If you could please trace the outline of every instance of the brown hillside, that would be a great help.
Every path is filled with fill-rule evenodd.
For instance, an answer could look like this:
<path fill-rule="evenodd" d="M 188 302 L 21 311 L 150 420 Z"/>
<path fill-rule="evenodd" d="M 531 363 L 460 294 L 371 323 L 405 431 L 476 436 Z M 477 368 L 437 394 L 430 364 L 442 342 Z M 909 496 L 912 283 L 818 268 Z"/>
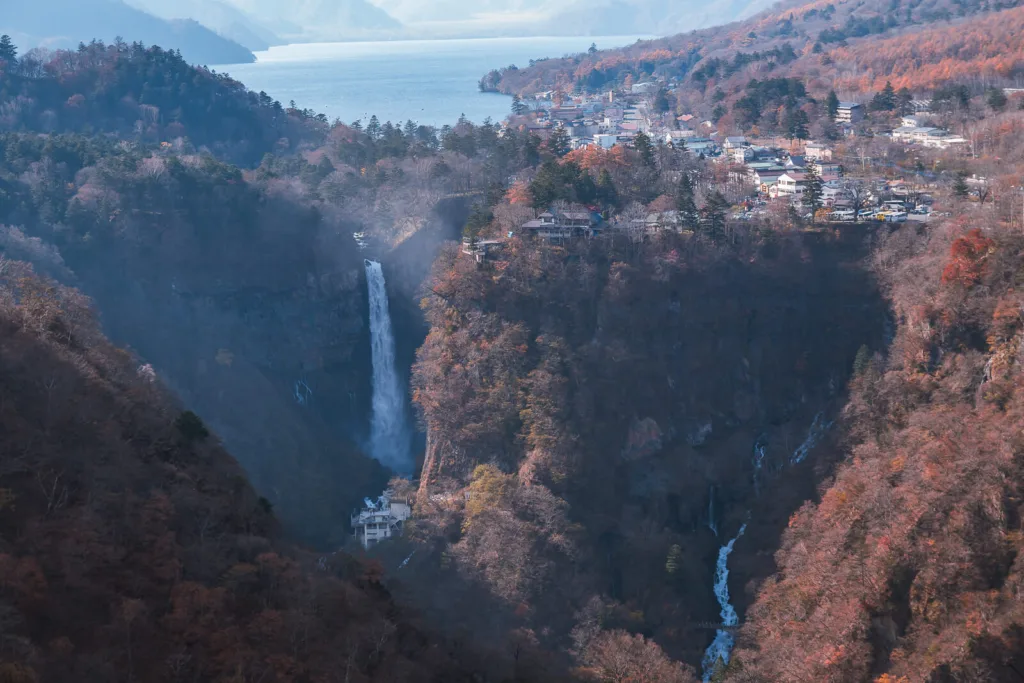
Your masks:
<path fill-rule="evenodd" d="M 74 291 L 40 279 L 24 264 L 0 259 L 0 524 L 0 680 L 10 683 L 46 681 L 469 681 L 464 669 L 406 620 L 377 581 L 374 569 L 339 557 L 317 567 L 316 559 L 290 549 L 271 539 L 275 524 L 267 503 L 252 491 L 239 467 L 195 416 L 175 409 L 150 373 L 103 339 L 93 319 L 89 301 Z"/>

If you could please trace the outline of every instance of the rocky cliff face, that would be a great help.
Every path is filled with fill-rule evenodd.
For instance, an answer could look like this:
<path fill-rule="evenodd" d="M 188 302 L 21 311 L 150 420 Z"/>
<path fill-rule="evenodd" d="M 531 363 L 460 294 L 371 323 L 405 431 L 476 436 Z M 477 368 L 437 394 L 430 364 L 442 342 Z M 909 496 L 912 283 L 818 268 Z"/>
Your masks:
<path fill-rule="evenodd" d="M 554 248 L 523 243 L 509 244 L 507 261 L 481 267 L 451 251 L 436 266 L 428 317 L 433 324 L 417 364 L 415 386 L 431 434 L 421 482 L 421 501 L 454 501 L 454 512 L 426 503 L 424 513 L 453 544 L 450 552 L 465 573 L 489 585 L 499 600 L 525 605 L 520 622 L 569 634 L 590 597 L 599 596 L 634 615 L 678 656 L 697 663 L 707 635 L 698 624 L 716 618 L 718 607 L 710 588 L 721 535 L 733 535 L 750 514 L 746 538 L 758 537 L 734 552 L 740 582 L 771 572 L 760 549 L 769 548 L 795 507 L 814 494 L 815 465 L 807 435 L 826 438 L 825 426 L 841 405 L 844 385 L 861 344 L 879 348 L 885 312 L 875 286 L 862 266 L 864 233 L 793 236 L 727 252 L 708 252 L 672 235 L 639 249 L 602 242 Z M 480 496 L 493 517 L 473 516 L 474 496 Z M 665 558 L 678 545 L 683 559 L 668 573 Z M 535 526 L 521 546 L 511 525 Z M 498 568 L 489 553 L 501 555 L 503 568 L 521 566 L 528 576 Z M 533 496 L 555 496 L 539 514 Z M 462 488 L 471 496 L 459 513 Z M 566 515 L 564 528 L 548 521 Z M 573 588 L 557 586 L 570 574 Z"/>

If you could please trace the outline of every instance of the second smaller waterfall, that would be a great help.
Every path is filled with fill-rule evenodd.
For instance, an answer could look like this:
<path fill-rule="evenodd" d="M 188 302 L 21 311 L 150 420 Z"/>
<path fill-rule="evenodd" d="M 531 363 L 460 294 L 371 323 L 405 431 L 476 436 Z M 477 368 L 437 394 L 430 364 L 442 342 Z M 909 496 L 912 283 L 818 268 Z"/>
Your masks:
<path fill-rule="evenodd" d="M 746 527 L 745 523 L 739 530 L 736 536 L 720 548 L 715 573 L 714 593 L 721 607 L 722 626 L 727 628 L 718 630 L 715 639 L 706 651 L 702 663 L 704 683 L 708 683 L 715 672 L 715 668 L 720 660 L 726 665 L 729 661 L 730 654 L 735 641 L 734 636 L 729 628 L 736 627 L 739 622 L 737 613 L 730 601 L 728 582 L 729 571 L 728 566 L 728 558 L 732 551 L 735 543 L 744 533 Z"/>

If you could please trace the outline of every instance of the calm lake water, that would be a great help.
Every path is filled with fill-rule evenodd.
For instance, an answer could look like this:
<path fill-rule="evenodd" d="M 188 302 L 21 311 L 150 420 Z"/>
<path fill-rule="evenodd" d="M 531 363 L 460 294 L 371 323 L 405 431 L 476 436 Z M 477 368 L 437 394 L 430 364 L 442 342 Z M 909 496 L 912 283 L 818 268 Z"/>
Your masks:
<path fill-rule="evenodd" d="M 498 122 L 509 113 L 511 98 L 501 95 L 478 92 L 478 81 L 489 70 L 512 64 L 522 67 L 532 58 L 557 57 L 586 50 L 593 42 L 603 49 L 634 43 L 639 36 L 610 36 L 606 37 L 546 37 L 300 44 L 277 47 L 256 54 L 258 61 L 252 64 L 213 67 L 218 71 L 228 73 L 254 91 L 264 91 L 286 105 L 293 99 L 299 108 L 309 108 L 348 123 L 360 118 L 365 123 L 373 113 L 382 121 L 404 122 L 409 119 L 421 124 L 440 126 L 454 123 L 462 113 L 476 124 L 489 117 Z"/>

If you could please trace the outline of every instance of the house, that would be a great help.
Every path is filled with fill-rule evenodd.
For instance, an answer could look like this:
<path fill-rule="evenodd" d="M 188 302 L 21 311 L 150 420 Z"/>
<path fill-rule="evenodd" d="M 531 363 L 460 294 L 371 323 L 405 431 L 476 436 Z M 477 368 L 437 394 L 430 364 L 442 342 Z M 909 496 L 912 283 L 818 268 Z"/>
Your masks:
<path fill-rule="evenodd" d="M 731 136 L 725 138 L 722 147 L 727 151 L 748 146 L 748 142 L 744 136 Z"/>
<path fill-rule="evenodd" d="M 839 178 L 842 174 L 841 165 L 837 163 L 818 161 L 812 164 L 815 171 L 821 178 Z"/>
<path fill-rule="evenodd" d="M 943 149 L 948 149 L 954 147 L 965 146 L 970 143 L 965 137 L 948 135 L 944 135 L 931 137 L 922 141 L 922 146 L 930 148 Z"/>
<path fill-rule="evenodd" d="M 670 130 L 665 133 L 665 140 L 666 144 L 673 143 L 677 145 L 682 142 L 684 143 L 690 138 L 696 137 L 696 132 L 688 129 L 683 129 L 681 130 Z"/>
<path fill-rule="evenodd" d="M 741 164 L 752 160 L 754 156 L 753 150 L 749 147 L 730 147 L 732 148 L 727 148 L 726 153 L 729 160 Z"/>
<path fill-rule="evenodd" d="M 806 144 L 804 152 L 805 158 L 813 161 L 817 160 L 826 161 L 831 161 L 833 153 L 831 149 L 822 143 L 811 142 Z"/>
<path fill-rule="evenodd" d="M 636 83 L 631 86 L 631 94 L 648 94 L 657 91 L 658 87 L 658 83 L 654 82 L 643 82 L 639 83 Z"/>
<path fill-rule="evenodd" d="M 368 549 L 383 540 L 400 534 L 404 523 L 411 515 L 411 507 L 408 501 L 393 500 L 393 491 L 389 489 L 382 494 L 376 502 L 369 499 L 364 499 L 364 507 L 361 511 L 353 513 L 350 520 L 353 531 L 353 537 L 360 542 L 364 549 Z"/>
<path fill-rule="evenodd" d="M 930 140 L 948 136 L 948 132 L 944 129 L 927 126 L 920 126 L 916 127 L 906 126 L 902 126 L 892 131 L 892 137 L 894 141 L 918 144 L 923 144 Z"/>
<path fill-rule="evenodd" d="M 687 149 L 695 155 L 703 154 L 707 156 L 718 154 L 718 147 L 713 139 L 704 137 L 695 137 L 687 140 Z"/>
<path fill-rule="evenodd" d="M 855 123 L 864 119 L 864 109 L 861 104 L 852 102 L 840 102 L 838 108 L 835 120 L 839 123 Z"/>
<path fill-rule="evenodd" d="M 918 127 L 923 126 L 927 122 L 925 117 L 919 114 L 915 114 L 911 115 L 906 115 L 901 117 L 901 125 L 904 127 Z"/>
<path fill-rule="evenodd" d="M 549 112 L 550 117 L 555 120 L 568 121 L 572 121 L 583 117 L 585 112 L 582 108 L 575 106 L 563 106 L 552 108 Z"/>
<path fill-rule="evenodd" d="M 767 170 L 756 172 L 754 176 L 754 183 L 757 187 L 759 192 L 766 195 L 770 193 L 771 189 L 777 186 L 779 179 L 787 173 L 782 170 Z"/>
<path fill-rule="evenodd" d="M 807 159 L 802 155 L 792 155 L 785 161 L 785 167 L 788 169 L 798 171 L 803 170 L 807 165 Z"/>
<path fill-rule="evenodd" d="M 529 221 L 522 226 L 523 230 L 540 238 L 559 243 L 567 239 L 588 234 L 594 234 L 601 218 L 587 211 L 560 211 L 556 210 L 543 212 L 537 219 Z"/>
<path fill-rule="evenodd" d="M 654 233 L 663 230 L 676 230 L 680 222 L 680 215 L 678 211 L 672 210 L 663 212 L 648 214 L 645 220 L 647 232 Z"/>
<path fill-rule="evenodd" d="M 779 197 L 790 196 L 797 196 L 802 195 L 807 186 L 807 178 L 805 173 L 793 171 L 789 171 L 778 177 L 777 192 Z"/>
<path fill-rule="evenodd" d="M 837 200 L 847 198 L 847 190 L 835 186 L 827 185 L 822 187 L 822 198 L 826 206 L 833 206 L 836 204 Z"/>
<path fill-rule="evenodd" d="M 490 240 L 472 241 L 464 238 L 463 243 L 462 253 L 473 256 L 478 263 L 488 260 L 493 260 L 504 247 L 505 244 L 503 240 Z"/>

